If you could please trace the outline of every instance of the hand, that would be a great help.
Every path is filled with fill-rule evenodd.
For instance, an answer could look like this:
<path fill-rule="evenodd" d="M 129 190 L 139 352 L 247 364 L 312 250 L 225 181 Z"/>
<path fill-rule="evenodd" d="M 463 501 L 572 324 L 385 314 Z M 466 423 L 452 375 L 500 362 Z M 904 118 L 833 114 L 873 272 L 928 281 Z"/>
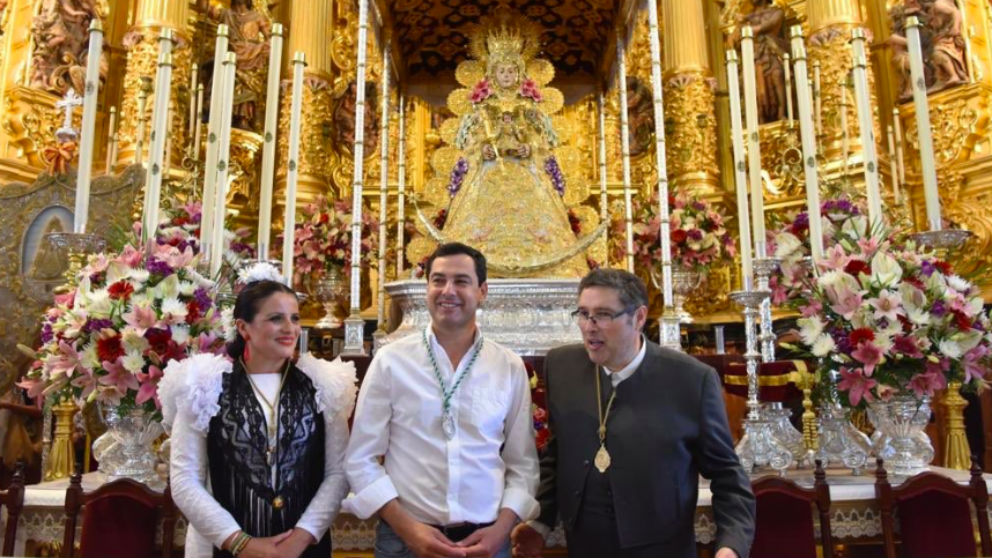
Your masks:
<path fill-rule="evenodd" d="M 526 523 L 521 523 L 514 528 L 511 534 L 512 548 L 513 556 L 525 558 L 535 558 L 540 556 L 544 549 L 545 545 L 544 537 L 535 529 Z"/>
<path fill-rule="evenodd" d="M 496 150 L 492 144 L 483 144 L 482 151 L 482 156 L 484 160 L 488 160 L 490 161 L 496 159 L 497 155 Z"/>
<path fill-rule="evenodd" d="M 278 545 L 292 534 L 292 529 L 281 534 L 270 537 L 255 537 L 250 540 L 240 554 L 236 558 L 276 558 L 284 555 L 279 549 Z"/>
<path fill-rule="evenodd" d="M 285 556 L 293 558 L 298 558 L 308 547 L 316 542 L 312 534 L 304 529 L 296 527 L 292 530 L 290 535 L 276 545 L 280 556 Z"/>
<path fill-rule="evenodd" d="M 478 529 L 470 535 L 458 543 L 458 546 L 463 547 L 466 556 L 471 557 L 488 557 L 496 555 L 504 546 L 510 534 L 510 530 L 498 523 L 487 527 Z"/>
<path fill-rule="evenodd" d="M 739 558 L 736 552 L 732 549 L 728 547 L 722 547 L 718 549 L 713 558 Z"/>
<path fill-rule="evenodd" d="M 426 524 L 411 520 L 401 528 L 393 527 L 414 556 L 433 556 L 462 558 L 466 556 L 465 550 L 459 547 L 436 529 Z"/>
<path fill-rule="evenodd" d="M 528 158 L 531 153 L 531 147 L 527 144 L 520 144 L 516 150 L 517 157 L 522 158 Z"/>

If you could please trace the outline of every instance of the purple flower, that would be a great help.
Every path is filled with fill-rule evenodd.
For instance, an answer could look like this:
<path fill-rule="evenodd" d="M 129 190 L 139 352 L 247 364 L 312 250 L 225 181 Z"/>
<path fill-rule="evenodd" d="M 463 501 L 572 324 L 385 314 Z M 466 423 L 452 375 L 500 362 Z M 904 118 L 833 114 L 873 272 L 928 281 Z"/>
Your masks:
<path fill-rule="evenodd" d="M 942 301 L 938 300 L 934 302 L 931 308 L 932 314 L 939 317 L 945 315 L 947 311 L 946 306 Z"/>
<path fill-rule="evenodd" d="M 809 215 L 805 212 L 800 212 L 796 217 L 794 221 L 794 227 L 803 229 L 808 228 L 809 222 Z"/>
<path fill-rule="evenodd" d="M 463 183 L 465 175 L 466 175 L 469 169 L 469 164 L 465 158 L 459 158 L 452 170 L 449 178 L 448 191 L 450 197 L 454 197 L 460 189 Z"/>
<path fill-rule="evenodd" d="M 146 264 L 146 268 L 148 272 L 155 275 L 166 276 L 171 275 L 174 271 L 172 267 L 167 263 L 156 258 L 149 258 Z"/>
<path fill-rule="evenodd" d="M 930 277 L 936 270 L 936 268 L 930 260 L 924 260 L 921 264 L 921 274 L 926 277 Z"/>
<path fill-rule="evenodd" d="M 692 229 L 687 232 L 687 236 L 692 240 L 697 241 L 701 240 L 703 237 L 703 232 L 698 229 Z"/>
<path fill-rule="evenodd" d="M 706 209 L 706 205 L 704 202 L 700 201 L 697 200 L 692 203 L 692 207 L 698 211 L 702 211 Z"/>
<path fill-rule="evenodd" d="M 563 196 L 565 191 L 565 178 L 555 157 L 551 156 L 544 160 L 544 169 L 551 181 L 553 186 L 560 196 Z"/>
<path fill-rule="evenodd" d="M 205 311 L 213 305 L 213 300 L 206 288 L 203 287 L 199 287 L 195 290 L 193 295 L 197 305 L 202 311 Z"/>
<path fill-rule="evenodd" d="M 112 328 L 114 325 L 112 321 L 108 319 L 91 319 L 87 321 L 84 327 L 84 330 L 89 333 L 107 328 Z"/>
<path fill-rule="evenodd" d="M 44 345 L 50 342 L 54 339 L 53 329 L 51 323 L 47 322 L 43 324 L 41 332 L 41 340 Z"/>

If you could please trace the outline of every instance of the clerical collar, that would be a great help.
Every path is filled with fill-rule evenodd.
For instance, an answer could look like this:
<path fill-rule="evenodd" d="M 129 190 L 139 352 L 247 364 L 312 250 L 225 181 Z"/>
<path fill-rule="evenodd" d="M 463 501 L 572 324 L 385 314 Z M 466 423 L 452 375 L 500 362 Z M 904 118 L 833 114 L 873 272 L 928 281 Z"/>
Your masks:
<path fill-rule="evenodd" d="M 603 369 L 609 377 L 614 388 L 621 382 L 631 376 L 639 367 L 643 361 L 646 354 L 647 339 L 642 334 L 641 339 L 641 346 L 640 350 L 633 360 L 620 370 L 615 372 L 603 366 Z"/>

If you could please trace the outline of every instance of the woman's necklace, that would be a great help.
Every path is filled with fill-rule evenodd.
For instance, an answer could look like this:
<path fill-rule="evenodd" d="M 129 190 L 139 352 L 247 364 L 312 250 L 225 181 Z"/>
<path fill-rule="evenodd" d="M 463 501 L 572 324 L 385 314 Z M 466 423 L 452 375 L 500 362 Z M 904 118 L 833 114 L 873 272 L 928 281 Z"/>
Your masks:
<path fill-rule="evenodd" d="M 270 401 L 258 387 L 246 367 L 242 360 L 241 363 L 251 386 L 254 392 L 262 401 L 268 411 L 267 434 L 266 462 L 269 467 L 273 466 L 277 455 L 279 426 L 278 419 L 278 411 L 280 400 L 281 392 L 287 378 L 291 360 L 287 359 L 278 388 L 274 396 L 274 400 Z M 277 509 L 281 509 L 284 503 L 282 498 L 277 495 L 273 500 L 273 507 Z"/>

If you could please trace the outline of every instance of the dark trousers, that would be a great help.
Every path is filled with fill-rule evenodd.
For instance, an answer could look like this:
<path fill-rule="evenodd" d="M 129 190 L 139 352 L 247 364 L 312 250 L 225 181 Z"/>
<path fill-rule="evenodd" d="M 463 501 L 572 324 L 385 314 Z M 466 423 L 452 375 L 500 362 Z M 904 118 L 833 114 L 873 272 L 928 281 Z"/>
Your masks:
<path fill-rule="evenodd" d="M 618 557 L 622 558 L 672 556 L 679 556 L 680 549 L 673 552 L 672 545 L 667 543 L 658 543 L 625 548 L 621 548 L 613 501 L 613 496 L 607 476 L 592 468 L 587 476 L 580 512 L 572 529 L 566 529 L 566 540 L 569 557 L 600 556 Z"/>

